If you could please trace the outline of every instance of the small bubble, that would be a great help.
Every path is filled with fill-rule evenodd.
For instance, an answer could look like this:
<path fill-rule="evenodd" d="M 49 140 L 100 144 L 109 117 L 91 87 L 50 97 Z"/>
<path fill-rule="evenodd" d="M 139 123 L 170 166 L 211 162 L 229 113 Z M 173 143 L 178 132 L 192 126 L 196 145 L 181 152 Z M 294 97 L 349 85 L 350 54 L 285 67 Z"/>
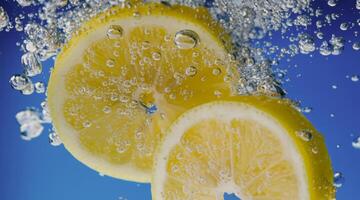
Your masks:
<path fill-rule="evenodd" d="M 107 114 L 111 112 L 111 107 L 107 106 L 105 106 L 104 105 L 103 112 Z"/>
<path fill-rule="evenodd" d="M 352 146 L 356 149 L 360 149 L 360 136 L 359 136 L 352 141 Z"/>
<path fill-rule="evenodd" d="M 191 30 L 181 30 L 175 34 L 174 42 L 176 46 L 180 49 L 190 49 L 196 47 L 200 40 L 198 34 L 195 32 Z"/>
<path fill-rule="evenodd" d="M 337 5 L 338 1 L 339 0 L 328 0 L 327 4 L 331 7 L 335 7 Z"/>
<path fill-rule="evenodd" d="M 85 121 L 84 123 L 83 121 L 83 126 L 84 128 L 88 128 L 92 126 L 90 125 L 92 125 L 90 121 Z"/>
<path fill-rule="evenodd" d="M 44 93 L 45 91 L 45 84 L 41 82 L 38 82 L 34 84 L 36 93 Z"/>
<path fill-rule="evenodd" d="M 144 49 L 145 50 L 150 48 L 151 46 L 150 42 L 149 41 L 145 41 L 143 42 L 142 43 L 142 47 L 141 45 L 142 49 Z"/>
<path fill-rule="evenodd" d="M 215 96 L 219 98 L 222 94 L 219 90 L 215 90 L 214 93 Z"/>
<path fill-rule="evenodd" d="M 142 15 L 138 12 L 134 12 L 133 15 L 133 17 L 138 18 L 142 17 L 140 16 Z"/>
<path fill-rule="evenodd" d="M 24 7 L 29 6 L 34 3 L 33 0 L 16 0 L 20 6 Z"/>
<path fill-rule="evenodd" d="M 169 98 L 173 100 L 176 99 L 176 95 L 173 93 L 169 95 Z"/>
<path fill-rule="evenodd" d="M 53 132 L 48 135 L 49 141 L 49 143 L 53 146 L 58 146 L 62 144 L 62 142 L 59 136 L 54 132 Z"/>
<path fill-rule="evenodd" d="M 296 131 L 296 135 L 302 139 L 303 140 L 307 142 L 311 141 L 313 136 L 312 137 L 312 133 L 310 131 L 306 130 L 299 130 L 301 131 Z"/>
<path fill-rule="evenodd" d="M 112 59 L 108 59 L 106 62 L 106 66 L 110 68 L 113 68 L 115 65 L 115 61 Z"/>
<path fill-rule="evenodd" d="M 212 74 L 216 76 L 220 75 L 221 73 L 221 69 L 219 68 L 215 68 L 212 70 Z"/>
<path fill-rule="evenodd" d="M 25 75 L 32 77 L 37 75 L 41 73 L 42 71 L 42 67 L 41 63 L 38 58 L 34 53 L 28 52 L 21 57 L 21 61 L 24 67 Z"/>
<path fill-rule="evenodd" d="M 158 52 L 153 52 L 152 55 L 153 60 L 158 61 L 161 59 L 161 54 Z"/>
<path fill-rule="evenodd" d="M 345 22 L 340 24 L 340 29 L 344 31 L 348 30 L 349 26 L 349 24 Z"/>
<path fill-rule="evenodd" d="M 26 76 L 24 75 L 14 75 L 10 78 L 9 82 L 12 88 L 16 90 L 22 90 L 26 88 L 29 84 L 32 84 L 31 80 Z"/>
<path fill-rule="evenodd" d="M 135 139 L 139 140 L 142 139 L 143 135 L 144 135 L 142 131 L 139 131 L 135 133 Z"/>
<path fill-rule="evenodd" d="M 313 109 L 310 107 L 304 107 L 303 109 L 302 107 L 302 112 L 305 113 L 310 113 Z"/>
<path fill-rule="evenodd" d="M 335 172 L 333 178 L 334 176 L 334 181 L 333 185 L 337 188 L 341 188 L 343 185 L 345 181 L 345 179 L 342 173 L 340 172 Z"/>
<path fill-rule="evenodd" d="M 121 154 L 122 153 L 123 153 L 127 150 L 126 147 L 125 148 L 122 144 L 120 147 L 119 145 L 116 149 L 117 152 Z"/>
<path fill-rule="evenodd" d="M 118 39 L 122 37 L 123 35 L 123 28 L 119 25 L 111 25 L 108 30 L 107 33 L 108 38 L 111 39 Z"/>
<path fill-rule="evenodd" d="M 358 82 L 360 78 L 358 75 L 354 75 L 352 76 L 351 77 L 351 81 L 356 82 Z"/>
<path fill-rule="evenodd" d="M 312 146 L 312 150 L 311 148 L 313 154 L 317 154 L 319 151 L 317 147 L 315 145 L 313 148 Z"/>
<path fill-rule="evenodd" d="M 358 51 L 360 50 L 360 43 L 358 42 L 354 42 L 352 46 L 353 50 Z"/>
<path fill-rule="evenodd" d="M 197 73 L 197 68 L 194 66 L 190 66 L 186 68 L 185 73 L 186 75 L 191 77 L 196 75 Z"/>
<path fill-rule="evenodd" d="M 331 85 L 332 89 L 337 89 L 339 87 L 336 85 L 332 85 L 332 87 Z"/>
<path fill-rule="evenodd" d="M 336 147 L 338 149 L 342 146 L 339 144 L 337 144 Z"/>
<path fill-rule="evenodd" d="M 34 86 L 31 82 L 31 84 L 28 84 L 25 88 L 21 90 L 21 93 L 24 95 L 29 95 L 33 94 L 34 90 Z"/>
<path fill-rule="evenodd" d="M 334 112 L 333 114 L 332 112 L 330 115 L 331 118 L 334 118 L 335 116 Z"/>

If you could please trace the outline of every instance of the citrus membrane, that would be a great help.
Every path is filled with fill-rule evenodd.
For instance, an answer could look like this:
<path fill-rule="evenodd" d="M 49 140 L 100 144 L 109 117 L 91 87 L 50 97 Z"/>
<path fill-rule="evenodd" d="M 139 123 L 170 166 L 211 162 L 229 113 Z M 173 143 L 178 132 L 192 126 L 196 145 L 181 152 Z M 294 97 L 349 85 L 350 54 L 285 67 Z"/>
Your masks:
<path fill-rule="evenodd" d="M 240 97 L 224 98 L 218 101 L 207 103 L 191 109 L 181 116 L 171 125 L 165 138 L 159 148 L 155 164 L 152 186 L 153 200 L 173 200 L 177 199 L 216 200 L 223 199 L 224 193 L 233 194 L 242 199 L 263 200 L 275 199 L 280 200 L 334 199 L 333 175 L 330 161 L 323 138 L 306 119 L 286 101 L 267 97 L 255 96 L 251 97 Z"/>
<path fill-rule="evenodd" d="M 231 49 L 229 37 L 218 24 L 214 22 L 205 8 L 193 8 L 156 3 L 133 3 L 122 7 L 114 7 L 95 17 L 83 25 L 63 48 L 57 58 L 50 78 L 48 90 L 48 103 L 54 126 L 65 146 L 75 158 L 103 174 L 123 179 L 142 182 L 150 182 L 153 163 L 154 152 L 167 127 L 184 111 L 207 100 L 232 95 L 234 91 L 234 83 L 238 78 L 235 61 L 229 53 Z"/>

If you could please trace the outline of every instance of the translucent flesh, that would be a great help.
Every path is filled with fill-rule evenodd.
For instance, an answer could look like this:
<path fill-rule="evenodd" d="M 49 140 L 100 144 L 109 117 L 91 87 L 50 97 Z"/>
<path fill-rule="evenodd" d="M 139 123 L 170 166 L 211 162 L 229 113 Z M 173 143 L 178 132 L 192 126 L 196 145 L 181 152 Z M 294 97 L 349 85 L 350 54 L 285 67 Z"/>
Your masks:
<path fill-rule="evenodd" d="M 247 120 L 233 120 L 230 122 L 223 122 L 218 119 L 209 119 L 201 122 L 192 126 L 182 135 L 180 143 L 173 147 L 169 155 L 167 163 L 167 177 L 164 184 L 163 193 L 163 199 L 169 200 L 182 199 L 223 199 L 223 192 L 236 193 L 240 198 L 257 200 L 268 199 L 298 199 L 299 195 L 298 179 L 292 161 L 286 159 L 285 150 L 278 137 L 268 129 L 255 121 Z"/>

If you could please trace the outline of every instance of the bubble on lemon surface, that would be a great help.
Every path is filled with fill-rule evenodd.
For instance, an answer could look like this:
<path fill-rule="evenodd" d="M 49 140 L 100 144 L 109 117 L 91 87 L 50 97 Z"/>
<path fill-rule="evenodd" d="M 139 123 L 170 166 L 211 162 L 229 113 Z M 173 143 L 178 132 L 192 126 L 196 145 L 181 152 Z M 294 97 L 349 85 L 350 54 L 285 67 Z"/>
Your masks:
<path fill-rule="evenodd" d="M 196 46 L 200 41 L 200 39 L 197 33 L 191 30 L 181 30 L 175 34 L 174 41 L 175 45 L 180 49 L 190 49 L 196 47 Z"/>
<path fill-rule="evenodd" d="M 111 25 L 108 30 L 107 33 L 108 38 L 111 39 L 118 39 L 122 37 L 123 35 L 124 30 L 123 29 L 120 25 Z"/>
<path fill-rule="evenodd" d="M 185 74 L 188 76 L 195 76 L 197 72 L 197 68 L 194 66 L 190 66 L 186 68 Z"/>
<path fill-rule="evenodd" d="M 313 137 L 311 131 L 305 130 L 298 130 L 300 131 L 296 131 L 296 135 L 302 139 L 303 140 L 307 142 L 308 142 L 313 139 L 311 138 Z"/>

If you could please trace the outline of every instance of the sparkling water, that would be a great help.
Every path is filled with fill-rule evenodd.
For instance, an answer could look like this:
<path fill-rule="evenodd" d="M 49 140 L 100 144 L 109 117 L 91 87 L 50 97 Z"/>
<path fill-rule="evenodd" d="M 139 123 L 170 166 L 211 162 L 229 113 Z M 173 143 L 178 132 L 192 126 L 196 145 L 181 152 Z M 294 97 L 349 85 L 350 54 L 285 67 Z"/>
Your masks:
<path fill-rule="evenodd" d="M 235 51 L 230 53 L 238 62 L 238 69 L 241 75 L 238 80 L 237 91 L 239 95 L 250 94 L 265 94 L 280 97 L 286 96 L 286 92 L 282 87 L 282 83 L 288 82 L 287 71 L 278 69 L 280 61 L 290 62 L 293 57 L 300 55 L 312 57 L 317 54 L 327 57 L 341 55 L 347 45 L 355 51 L 360 51 L 360 41 L 349 41 L 341 34 L 351 31 L 357 36 L 360 24 L 360 18 L 356 22 L 340 21 L 342 16 L 337 13 L 324 13 L 322 9 L 312 8 L 310 0 L 216 0 L 212 1 L 198 0 L 169 0 L 160 2 L 168 6 L 176 4 L 187 5 L 192 7 L 203 6 L 207 7 L 214 18 L 224 26 L 227 32 L 231 34 Z M 46 93 L 46 83 L 36 80 L 42 73 L 50 71 L 43 68 L 43 62 L 48 61 L 55 57 L 61 49 L 83 23 L 112 6 L 127 6 L 127 2 L 123 0 L 53 0 L 49 1 L 39 0 L 16 0 L 16 3 L 23 7 L 32 7 L 39 10 L 25 15 L 21 14 L 11 19 L 5 9 L 0 6 L 0 31 L 9 31 L 13 29 L 23 34 L 23 40 L 18 42 L 23 54 L 19 60 L 23 66 L 23 71 L 10 77 L 9 83 L 13 89 L 24 95 L 29 95 L 37 93 Z M 39 110 L 32 108 L 25 109 L 15 115 L 20 127 L 21 138 L 25 140 L 31 140 L 41 135 L 44 129 L 44 124 L 52 123 L 45 98 Z M 184 49 L 192 49 L 202 41 L 194 30 L 180 30 L 175 36 L 173 41 L 177 48 Z M 111 25 L 107 32 L 107 38 L 112 39 L 122 38 L 124 30 L 120 25 Z M 306 130 L 297 130 L 296 135 L 304 141 L 309 142 L 313 139 L 312 133 Z M 52 130 L 48 136 L 50 145 L 57 146 L 62 143 L 56 132 Z M 299 111 L 307 114 L 313 112 L 313 108 L 309 106 L 302 106 L 294 101 L 294 106 Z M 334 173 L 335 187 L 340 188 L 345 180 L 340 172 Z M 146 113 L 150 115 L 158 111 L 157 106 L 152 104 L 143 104 Z M 279 33 L 282 39 L 290 43 L 285 46 L 270 40 L 273 35 Z M 188 66 L 183 75 L 191 77 L 198 73 L 196 66 Z M 329 37 L 325 36 L 323 29 L 334 26 L 337 30 Z M 156 61 L 164 59 L 160 52 L 153 52 L 150 59 Z M 349 73 L 348 80 L 352 82 L 359 82 L 359 75 Z M 356 149 L 360 149 L 360 141 L 359 136 L 350 143 Z M 327 5 L 336 8 L 340 0 L 326 0 Z M 126 150 L 128 143 L 119 144 L 118 152 L 123 154 Z M 110 59 L 103 64 L 110 68 L 116 67 L 116 62 Z M 129 100 L 115 95 L 111 97 L 113 101 L 129 102 Z M 105 106 L 101 111 L 106 114 L 114 112 L 109 106 Z M 360 10 L 360 0 L 355 0 L 354 9 Z M 328 86 L 335 91 L 341 89 L 341 85 L 333 85 Z M 221 74 L 221 70 L 214 68 L 212 72 L 214 76 Z M 83 127 L 91 127 L 93 123 L 84 120 Z M 149 48 L 149 44 L 143 43 L 142 48 Z M 214 91 L 214 95 L 221 96 L 220 91 Z M 330 118 L 336 117 L 334 113 L 329 113 Z M 174 94 L 169 94 L 170 99 L 175 99 Z M 314 154 L 318 153 L 317 149 L 312 149 Z M 119 52 L 114 52 L 115 57 L 119 56 Z M 140 138 L 142 132 L 139 132 L 136 137 Z M 310 27 L 314 27 L 315 31 L 309 31 Z M 295 30 L 295 34 L 287 34 Z M 140 17 L 135 12 L 134 17 Z M 165 42 L 171 38 L 164 38 Z"/>

